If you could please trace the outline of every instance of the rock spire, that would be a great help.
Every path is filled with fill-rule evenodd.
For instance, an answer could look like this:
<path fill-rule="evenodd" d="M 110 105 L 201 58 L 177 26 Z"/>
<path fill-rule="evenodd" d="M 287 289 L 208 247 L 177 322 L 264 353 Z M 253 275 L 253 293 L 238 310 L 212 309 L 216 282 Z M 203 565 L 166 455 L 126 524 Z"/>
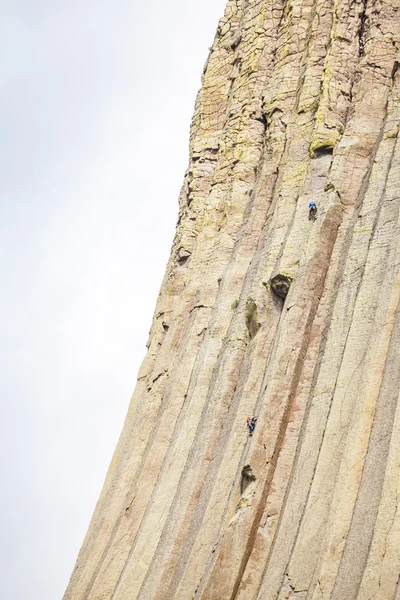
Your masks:
<path fill-rule="evenodd" d="M 400 600 L 400 309 L 400 77 L 398 58 L 400 42 L 400 0 L 229 0 L 203 73 L 190 134 L 190 160 L 179 201 L 179 215 L 175 239 L 153 319 L 148 348 L 115 454 L 64 600 Z M 250 438 L 246 424 L 246 416 L 257 416 L 255 431 Z M 317 219 L 308 220 L 309 202 L 317 202 Z"/>

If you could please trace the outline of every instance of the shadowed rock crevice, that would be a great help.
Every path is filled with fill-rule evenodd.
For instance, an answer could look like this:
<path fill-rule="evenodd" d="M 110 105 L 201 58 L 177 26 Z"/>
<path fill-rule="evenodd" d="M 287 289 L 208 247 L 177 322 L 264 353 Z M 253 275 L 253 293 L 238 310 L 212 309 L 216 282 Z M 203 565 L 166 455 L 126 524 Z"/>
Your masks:
<path fill-rule="evenodd" d="M 242 470 L 241 479 L 241 493 L 243 494 L 247 487 L 254 481 L 256 481 L 256 477 L 253 472 L 251 465 L 245 465 Z"/>
<path fill-rule="evenodd" d="M 325 145 L 321 145 L 313 148 L 314 159 L 315 158 L 322 158 L 320 157 L 328 156 L 332 157 L 333 153 L 333 146 Z"/>
<path fill-rule="evenodd" d="M 365 54 L 366 34 L 366 30 L 367 12 L 368 0 L 363 0 L 361 17 L 360 20 L 359 35 L 358 33 L 359 41 L 359 56 L 364 58 Z"/>
<path fill-rule="evenodd" d="M 189 259 L 191 255 L 191 252 L 182 247 L 178 250 L 178 254 L 177 261 L 180 266 L 181 266 L 185 265 Z"/>
<path fill-rule="evenodd" d="M 270 282 L 271 287 L 275 294 L 281 298 L 285 299 L 288 293 L 293 280 L 291 276 L 283 273 L 279 273 L 273 277 Z"/>

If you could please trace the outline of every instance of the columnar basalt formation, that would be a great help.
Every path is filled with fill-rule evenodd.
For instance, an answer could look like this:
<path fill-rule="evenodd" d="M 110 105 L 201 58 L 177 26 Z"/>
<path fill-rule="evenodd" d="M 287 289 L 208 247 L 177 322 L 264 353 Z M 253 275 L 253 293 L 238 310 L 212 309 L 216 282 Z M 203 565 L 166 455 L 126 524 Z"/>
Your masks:
<path fill-rule="evenodd" d="M 190 134 L 190 161 L 182 189 L 176 235 L 152 324 L 148 348 L 118 446 L 64 600 L 400 600 L 400 406 L 398 402 L 400 386 L 400 74 L 397 61 L 400 42 L 400 0 L 229 0 L 204 70 Z M 247 435 L 246 416 L 258 416 L 254 436 Z M 317 220 L 308 220 L 309 201 L 318 203 Z"/>

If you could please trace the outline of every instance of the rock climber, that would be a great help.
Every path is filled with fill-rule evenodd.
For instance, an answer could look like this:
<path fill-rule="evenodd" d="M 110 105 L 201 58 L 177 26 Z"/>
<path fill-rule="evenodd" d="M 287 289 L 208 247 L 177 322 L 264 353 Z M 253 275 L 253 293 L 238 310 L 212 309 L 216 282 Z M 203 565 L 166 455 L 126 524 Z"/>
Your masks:
<path fill-rule="evenodd" d="M 257 419 L 257 418 L 253 416 L 254 417 L 247 417 L 246 421 L 248 429 L 249 429 L 249 434 L 251 437 L 254 431 Z"/>
<path fill-rule="evenodd" d="M 309 220 L 314 220 L 316 219 L 317 209 L 316 203 L 313 201 L 312 200 L 309 204 Z"/>

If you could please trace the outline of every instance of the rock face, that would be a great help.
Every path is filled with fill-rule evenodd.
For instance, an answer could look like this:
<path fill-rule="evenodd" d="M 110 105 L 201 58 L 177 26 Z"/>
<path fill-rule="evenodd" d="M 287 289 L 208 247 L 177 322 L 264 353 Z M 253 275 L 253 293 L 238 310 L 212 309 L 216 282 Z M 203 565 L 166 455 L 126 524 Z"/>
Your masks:
<path fill-rule="evenodd" d="M 180 198 L 180 212 L 172 253 L 157 304 L 148 346 L 126 422 L 64 600 L 400 600 L 400 542 L 400 309 L 400 75 L 397 58 L 400 42 L 400 0 L 229 0 L 203 74 L 190 135 L 190 162 Z M 246 416 L 258 416 L 254 435 L 248 436 Z M 317 220 L 308 221 L 309 200 L 318 203 Z"/>

